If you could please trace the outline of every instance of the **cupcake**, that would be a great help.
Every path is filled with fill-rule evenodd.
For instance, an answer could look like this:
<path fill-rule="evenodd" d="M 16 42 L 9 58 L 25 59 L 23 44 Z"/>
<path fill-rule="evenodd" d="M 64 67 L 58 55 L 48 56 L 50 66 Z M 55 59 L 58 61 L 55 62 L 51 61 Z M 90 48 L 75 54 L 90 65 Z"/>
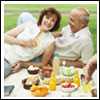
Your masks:
<path fill-rule="evenodd" d="M 26 78 L 22 80 L 23 87 L 26 89 L 30 89 L 32 85 L 32 84 L 39 85 L 40 80 L 39 79 L 39 78 L 35 76 L 36 77 L 31 76 L 31 77 Z"/>
<path fill-rule="evenodd" d="M 27 85 L 26 83 L 27 79 L 24 79 L 22 80 L 23 88 L 29 90 L 31 88 L 32 84 L 28 83 Z"/>
<path fill-rule="evenodd" d="M 38 74 L 39 72 L 39 68 L 37 67 L 35 67 L 32 65 L 31 64 L 27 70 L 29 74 Z"/>

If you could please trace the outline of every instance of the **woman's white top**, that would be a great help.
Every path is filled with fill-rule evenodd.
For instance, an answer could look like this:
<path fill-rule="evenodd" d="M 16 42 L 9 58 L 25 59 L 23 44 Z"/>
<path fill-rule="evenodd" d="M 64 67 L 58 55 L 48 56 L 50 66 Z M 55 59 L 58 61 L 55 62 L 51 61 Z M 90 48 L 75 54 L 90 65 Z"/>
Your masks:
<path fill-rule="evenodd" d="M 42 54 L 47 47 L 52 43 L 54 42 L 54 38 L 52 34 L 50 33 L 52 32 L 48 32 L 44 33 L 45 32 L 41 33 L 37 40 L 37 46 L 35 47 L 23 47 L 19 45 L 13 45 L 5 43 L 5 58 L 12 64 L 13 64 L 19 61 L 27 61 L 32 59 Z M 19 34 L 17 38 L 20 39 L 26 40 L 31 39 L 36 37 L 34 36 L 38 35 L 33 33 L 35 32 L 39 32 L 38 28 L 35 23 L 34 25 L 26 28 L 25 29 L 20 35 Z M 35 27 L 32 26 L 36 25 L 35 26 Z"/>

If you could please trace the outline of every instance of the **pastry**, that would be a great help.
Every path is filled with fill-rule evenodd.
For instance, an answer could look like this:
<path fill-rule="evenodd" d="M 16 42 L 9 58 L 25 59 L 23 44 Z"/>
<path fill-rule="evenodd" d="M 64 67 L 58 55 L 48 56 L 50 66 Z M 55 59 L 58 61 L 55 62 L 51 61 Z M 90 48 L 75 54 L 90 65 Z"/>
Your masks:
<path fill-rule="evenodd" d="M 22 81 L 23 87 L 26 89 L 31 89 L 29 88 L 33 85 L 31 84 L 39 85 L 40 80 L 38 79 L 40 78 L 36 77 L 31 76 L 31 77 L 26 78 L 23 80 Z"/>
<path fill-rule="evenodd" d="M 26 90 L 31 89 L 29 88 L 33 85 L 31 84 L 25 84 L 27 80 L 28 79 L 24 79 L 23 81 L 22 79 L 22 82 L 24 89 L 28 89 Z"/>
<path fill-rule="evenodd" d="M 39 68 L 37 67 L 32 66 L 34 65 L 30 65 L 28 69 L 27 69 L 29 74 L 38 74 L 39 72 Z"/>
<path fill-rule="evenodd" d="M 31 91 L 32 95 L 42 97 L 42 96 L 46 96 L 48 93 L 48 88 L 45 86 L 37 86 L 33 85 L 31 88 Z"/>

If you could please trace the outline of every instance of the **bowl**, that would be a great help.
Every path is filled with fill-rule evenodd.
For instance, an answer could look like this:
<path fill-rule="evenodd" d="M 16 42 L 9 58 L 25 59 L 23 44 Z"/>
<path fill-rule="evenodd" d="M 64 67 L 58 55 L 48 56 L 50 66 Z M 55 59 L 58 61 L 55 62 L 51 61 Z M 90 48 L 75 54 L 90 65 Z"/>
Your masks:
<path fill-rule="evenodd" d="M 75 83 L 63 83 L 61 86 L 62 91 L 65 92 L 71 92 L 75 91 L 78 87 Z"/>

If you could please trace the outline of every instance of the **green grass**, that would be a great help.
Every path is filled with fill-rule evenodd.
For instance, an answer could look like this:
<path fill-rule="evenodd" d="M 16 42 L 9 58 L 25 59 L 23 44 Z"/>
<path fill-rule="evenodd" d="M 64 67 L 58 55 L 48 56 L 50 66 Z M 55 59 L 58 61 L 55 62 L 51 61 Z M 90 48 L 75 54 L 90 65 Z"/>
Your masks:
<path fill-rule="evenodd" d="M 23 11 L 27 10 L 28 11 L 37 11 L 38 13 L 38 15 L 36 16 L 38 20 L 38 18 L 40 10 L 44 8 L 51 7 L 51 6 L 56 8 L 57 9 L 62 13 L 62 12 L 67 13 L 69 13 L 71 9 L 72 9 L 78 6 L 79 8 L 79 6 L 83 7 L 88 8 L 91 13 L 89 25 L 90 30 L 92 34 L 93 45 L 94 49 L 94 53 L 98 52 L 97 51 L 97 26 L 96 19 L 97 21 L 96 16 L 96 5 L 92 4 L 88 5 L 77 5 L 65 4 L 61 5 L 63 4 L 49 5 L 45 5 L 47 4 L 41 5 L 42 4 L 38 5 L 40 4 L 31 5 L 23 4 L 25 5 L 20 4 L 18 5 L 16 4 L 12 5 L 8 4 L 10 5 L 5 5 L 5 10 L 12 11 L 12 15 L 5 15 L 4 18 L 4 30 L 5 32 L 8 31 L 8 30 L 13 28 L 16 27 L 17 19 L 19 15 L 21 12 L 21 11 L 25 10 Z M 68 24 L 68 17 L 64 15 L 62 17 L 61 24 L 59 30 L 59 32 L 62 28 L 63 27 Z M 32 13 L 34 16 L 34 12 Z M 18 11 L 18 13 L 15 12 Z"/>
<path fill-rule="evenodd" d="M 22 11 L 20 10 L 24 11 L 22 10 L 35 11 L 40 11 L 45 8 L 52 7 L 54 7 L 60 11 L 64 11 L 67 12 L 68 10 L 68 12 L 72 9 L 78 7 L 83 7 L 87 8 L 90 12 L 96 12 L 96 5 L 94 4 L 5 4 L 4 8 L 5 6 L 5 10 L 13 10 L 13 11 L 17 10 Z"/>

